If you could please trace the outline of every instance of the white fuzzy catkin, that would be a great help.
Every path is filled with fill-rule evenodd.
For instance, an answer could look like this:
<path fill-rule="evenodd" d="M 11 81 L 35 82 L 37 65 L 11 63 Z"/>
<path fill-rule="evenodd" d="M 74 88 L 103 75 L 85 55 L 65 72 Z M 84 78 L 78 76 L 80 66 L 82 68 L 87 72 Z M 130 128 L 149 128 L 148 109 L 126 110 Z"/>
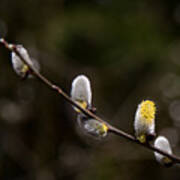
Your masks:
<path fill-rule="evenodd" d="M 71 96 L 74 101 L 80 101 L 80 102 L 84 101 L 88 104 L 91 105 L 92 97 L 91 87 L 89 79 L 84 75 L 79 75 L 73 80 L 72 85 L 71 92 Z"/>
<path fill-rule="evenodd" d="M 172 150 L 170 145 L 168 139 L 163 136 L 158 136 L 160 137 L 157 137 L 154 143 L 154 146 L 159 149 L 164 151 L 170 154 L 172 154 Z M 166 165 L 165 158 L 164 160 L 165 156 L 160 154 L 156 152 L 154 152 L 155 157 L 156 159 L 159 163 L 164 165 L 165 163 Z"/>
<path fill-rule="evenodd" d="M 84 132 L 85 133 L 93 136 L 97 138 L 103 138 L 107 136 L 108 128 L 105 124 L 96 120 L 91 118 L 87 118 L 87 117 L 81 114 L 77 117 L 78 123 L 80 127 Z"/>
<path fill-rule="evenodd" d="M 138 106 L 135 116 L 134 126 L 136 138 L 140 138 L 141 135 L 151 135 L 155 133 L 155 112 L 156 110 L 154 102 L 153 102 L 149 100 L 145 100 L 147 101 L 142 101 Z"/>
<path fill-rule="evenodd" d="M 29 69 L 25 63 L 21 60 L 19 56 L 17 56 L 15 52 L 12 52 L 12 64 L 13 68 L 18 75 L 22 77 L 24 77 Z M 39 63 L 35 60 L 31 58 L 30 57 L 26 49 L 21 45 L 16 45 L 18 51 L 27 62 L 28 63 L 34 68 L 38 71 L 40 70 L 40 68 Z"/>

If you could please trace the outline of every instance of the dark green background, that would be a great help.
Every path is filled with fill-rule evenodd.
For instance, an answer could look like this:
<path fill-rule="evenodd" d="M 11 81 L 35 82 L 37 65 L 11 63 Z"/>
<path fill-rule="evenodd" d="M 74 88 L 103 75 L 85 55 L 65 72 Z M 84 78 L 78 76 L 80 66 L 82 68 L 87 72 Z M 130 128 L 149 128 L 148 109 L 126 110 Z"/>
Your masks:
<path fill-rule="evenodd" d="M 0 36 L 5 38 L 10 42 L 23 44 L 29 51 L 30 55 L 39 61 L 41 65 L 41 72 L 54 82 L 61 86 L 66 92 L 70 93 L 71 83 L 74 77 L 79 74 L 85 74 L 91 79 L 93 94 L 93 104 L 98 108 L 98 115 L 119 128 L 133 134 L 133 121 L 137 105 L 144 99 L 150 99 L 155 101 L 157 105 L 156 129 L 158 134 L 166 136 L 170 141 L 175 154 L 180 155 L 179 131 L 180 127 L 180 2 L 173 0 L 162 0 L 158 1 L 146 0 L 34 0 L 0 0 Z M 167 169 L 159 165 L 155 160 L 152 152 L 122 138 L 111 135 L 103 141 L 98 141 L 82 135 L 76 124 L 76 115 L 69 104 L 63 100 L 60 96 L 48 88 L 37 79 L 22 80 L 16 75 L 11 66 L 10 53 L 4 48 L 0 46 L 0 178 L 4 180 L 59 180 L 63 179 L 82 180 L 161 180 L 180 180 L 180 166 L 175 166 Z"/>

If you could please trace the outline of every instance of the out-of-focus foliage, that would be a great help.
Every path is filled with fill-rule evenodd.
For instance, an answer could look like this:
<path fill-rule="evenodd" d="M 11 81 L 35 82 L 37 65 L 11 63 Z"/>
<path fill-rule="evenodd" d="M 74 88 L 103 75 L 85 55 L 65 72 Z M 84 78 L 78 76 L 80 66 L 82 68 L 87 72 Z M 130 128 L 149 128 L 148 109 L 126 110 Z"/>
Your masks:
<path fill-rule="evenodd" d="M 144 99 L 153 99 L 157 104 L 156 129 L 159 135 L 166 136 L 172 145 L 174 152 L 179 156 L 180 118 L 180 3 L 176 0 L 157 1 L 143 0 L 60 0 L 0 0 L 0 36 L 11 42 L 21 44 L 27 49 L 31 56 L 40 62 L 42 73 L 61 86 L 70 93 L 71 81 L 77 74 L 86 74 L 91 79 L 93 94 L 93 101 L 98 110 L 98 114 L 109 122 L 126 131 L 133 133 L 133 123 L 136 106 Z M 119 137 L 111 136 L 101 142 L 84 137 L 77 128 L 76 117 L 72 107 L 59 96 L 37 80 L 33 78 L 23 82 L 14 72 L 11 66 L 10 56 L 8 51 L 0 47 L 0 177 L 4 180 L 52 180 L 61 179 L 84 180 L 129 180 L 160 179 L 167 180 L 180 178 L 179 165 L 168 169 L 163 168 L 156 162 L 152 152 L 146 150 Z"/>

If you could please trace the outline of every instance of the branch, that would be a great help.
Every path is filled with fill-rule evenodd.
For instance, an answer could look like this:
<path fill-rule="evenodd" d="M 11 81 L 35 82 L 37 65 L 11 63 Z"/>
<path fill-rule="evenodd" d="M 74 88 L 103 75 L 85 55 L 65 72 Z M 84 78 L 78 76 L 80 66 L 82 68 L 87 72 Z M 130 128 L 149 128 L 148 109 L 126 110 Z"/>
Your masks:
<path fill-rule="evenodd" d="M 0 39 L 0 44 L 1 44 L 10 51 L 16 53 L 16 54 L 30 69 L 37 78 L 45 84 L 51 89 L 55 91 L 59 94 L 67 101 L 72 105 L 79 109 L 82 112 L 87 116 L 91 118 L 93 118 L 103 123 L 108 127 L 108 131 L 116 135 L 123 137 L 128 140 L 132 142 L 142 146 L 148 149 L 159 153 L 169 158 L 175 163 L 180 163 L 180 157 L 176 156 L 177 155 L 170 154 L 157 148 L 150 144 L 144 144 L 139 142 L 134 136 L 123 131 L 111 125 L 92 112 L 87 109 L 84 109 L 80 106 L 74 101 L 70 98 L 70 96 L 57 85 L 53 83 L 31 66 L 25 58 L 21 55 L 16 46 L 17 45 L 10 44 L 5 40 L 4 39 Z"/>

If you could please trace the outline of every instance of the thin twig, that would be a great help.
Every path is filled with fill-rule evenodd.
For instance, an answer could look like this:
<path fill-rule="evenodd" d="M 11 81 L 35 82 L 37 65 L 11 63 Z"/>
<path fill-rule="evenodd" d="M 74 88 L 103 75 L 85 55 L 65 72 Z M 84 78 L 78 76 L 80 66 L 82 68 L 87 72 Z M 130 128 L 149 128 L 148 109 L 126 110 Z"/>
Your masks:
<path fill-rule="evenodd" d="M 0 43 L 6 48 L 12 52 L 16 53 L 17 56 L 28 66 L 35 76 L 50 88 L 53 90 L 54 90 L 59 93 L 62 97 L 72 105 L 79 109 L 82 112 L 89 117 L 93 118 L 105 124 L 108 128 L 109 132 L 113 133 L 114 134 L 125 138 L 130 141 L 142 146 L 148 149 L 159 153 L 171 159 L 175 163 L 180 163 L 180 157 L 175 156 L 177 155 L 170 154 L 157 148 L 150 144 L 145 144 L 141 143 L 133 136 L 111 125 L 87 109 L 84 109 L 71 99 L 69 95 L 63 91 L 60 87 L 49 80 L 30 65 L 26 59 L 24 59 L 24 58 L 18 50 L 16 46 L 16 45 L 9 44 L 6 40 L 2 39 L 0 39 Z"/>

